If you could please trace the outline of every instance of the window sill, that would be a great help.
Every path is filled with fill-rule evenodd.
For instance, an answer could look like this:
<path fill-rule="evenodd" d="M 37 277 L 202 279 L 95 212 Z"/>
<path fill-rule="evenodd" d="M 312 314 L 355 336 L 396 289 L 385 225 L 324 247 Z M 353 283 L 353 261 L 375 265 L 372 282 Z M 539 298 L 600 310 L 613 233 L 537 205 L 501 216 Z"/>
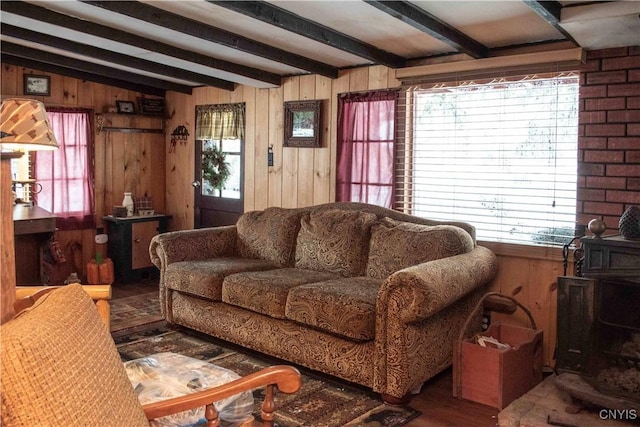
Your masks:
<path fill-rule="evenodd" d="M 563 252 L 562 247 L 553 247 L 526 245 L 488 241 L 478 241 L 478 245 L 486 247 L 493 251 L 496 255 L 501 256 L 556 261 L 563 262 Z M 573 258 L 571 254 L 569 258 Z"/>

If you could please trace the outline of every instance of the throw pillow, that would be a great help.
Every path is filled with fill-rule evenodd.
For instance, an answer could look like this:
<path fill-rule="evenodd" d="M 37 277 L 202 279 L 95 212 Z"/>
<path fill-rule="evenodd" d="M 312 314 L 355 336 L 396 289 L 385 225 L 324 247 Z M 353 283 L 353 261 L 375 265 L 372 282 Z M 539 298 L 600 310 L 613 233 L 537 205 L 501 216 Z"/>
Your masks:
<path fill-rule="evenodd" d="M 261 259 L 270 261 L 282 267 L 289 267 L 293 264 L 295 252 L 296 239 L 300 226 L 300 219 L 301 213 L 297 210 L 273 207 L 260 211 L 254 211 L 243 214 L 237 222 L 238 248 L 240 255 L 245 258 Z"/>
<path fill-rule="evenodd" d="M 55 290 L 42 297 L 31 307 L 0 327 L 1 357 L 2 425 L 47 426 L 91 425 L 148 426 L 147 420 L 129 380 L 115 345 L 93 302 L 79 284 L 72 284 Z"/>
<path fill-rule="evenodd" d="M 295 263 L 296 267 L 339 274 L 346 277 L 364 275 L 371 225 L 375 222 L 376 218 L 374 214 L 357 211 L 335 210 L 312 212 L 304 215 L 301 220 L 301 226 L 297 239 Z"/>

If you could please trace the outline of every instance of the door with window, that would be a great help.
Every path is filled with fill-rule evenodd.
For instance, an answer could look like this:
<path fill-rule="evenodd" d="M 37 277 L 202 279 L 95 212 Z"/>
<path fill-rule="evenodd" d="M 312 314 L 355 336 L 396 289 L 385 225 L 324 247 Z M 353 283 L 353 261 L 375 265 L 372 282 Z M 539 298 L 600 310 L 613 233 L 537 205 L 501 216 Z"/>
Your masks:
<path fill-rule="evenodd" d="M 196 106 L 195 176 L 193 183 L 194 191 L 194 227 L 199 228 L 235 224 L 237 220 L 244 210 L 243 189 L 243 168 L 244 160 L 243 156 L 244 136 L 244 104 L 224 104 Z"/>

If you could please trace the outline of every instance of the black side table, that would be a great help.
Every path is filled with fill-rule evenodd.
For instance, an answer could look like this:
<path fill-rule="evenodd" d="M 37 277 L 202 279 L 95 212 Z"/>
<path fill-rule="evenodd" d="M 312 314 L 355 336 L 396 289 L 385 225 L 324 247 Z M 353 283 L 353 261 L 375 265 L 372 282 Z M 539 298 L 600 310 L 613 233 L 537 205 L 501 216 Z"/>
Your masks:
<path fill-rule="evenodd" d="M 108 223 L 108 256 L 113 260 L 115 279 L 121 283 L 128 283 L 148 277 L 159 277 L 159 271 L 152 263 L 148 252 L 151 239 L 156 235 L 167 231 L 170 215 L 155 214 L 142 216 L 124 217 L 104 216 L 103 220 Z"/>

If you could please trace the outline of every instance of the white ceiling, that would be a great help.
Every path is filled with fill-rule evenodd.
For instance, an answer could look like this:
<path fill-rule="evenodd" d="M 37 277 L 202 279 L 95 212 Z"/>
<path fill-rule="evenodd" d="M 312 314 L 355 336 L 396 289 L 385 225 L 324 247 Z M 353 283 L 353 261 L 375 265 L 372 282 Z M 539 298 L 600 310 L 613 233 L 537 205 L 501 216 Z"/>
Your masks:
<path fill-rule="evenodd" d="M 2 61 L 40 70 L 72 75 L 126 86 L 141 85 L 141 91 L 188 90 L 194 86 L 216 85 L 218 78 L 225 89 L 240 84 L 264 88 L 278 86 L 280 76 L 314 73 L 335 76 L 339 69 L 381 63 L 396 69 L 432 60 L 443 61 L 498 56 L 522 47 L 538 50 L 551 48 L 555 43 L 592 49 L 640 45 L 640 1 L 591 2 L 562 1 L 558 2 L 517 1 L 434 1 L 414 0 L 409 2 L 329 1 L 210 2 L 202 0 L 121 2 L 52 1 L 0 2 Z M 260 7 L 277 6 L 276 12 L 290 12 L 296 26 L 306 32 L 317 34 L 323 42 L 233 10 L 239 4 Z M 388 2 L 427 14 L 438 25 L 429 27 L 410 25 L 407 18 L 398 19 L 398 11 L 389 13 L 382 10 Z M 278 22 L 288 22 L 291 17 L 279 15 Z M 135 36 L 147 39 L 133 44 Z M 434 28 L 443 35 L 434 35 Z"/>

